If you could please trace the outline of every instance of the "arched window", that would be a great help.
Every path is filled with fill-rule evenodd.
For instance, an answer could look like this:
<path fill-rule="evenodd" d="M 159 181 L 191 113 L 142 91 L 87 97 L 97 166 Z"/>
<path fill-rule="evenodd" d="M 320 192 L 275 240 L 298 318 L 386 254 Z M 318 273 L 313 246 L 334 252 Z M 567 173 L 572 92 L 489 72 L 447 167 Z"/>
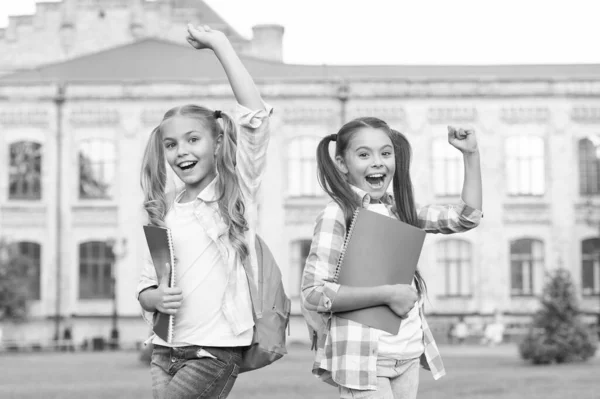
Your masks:
<path fill-rule="evenodd" d="M 288 145 L 288 162 L 287 185 L 288 195 L 294 197 L 319 196 L 323 194 L 322 190 L 317 179 L 317 170 L 316 151 L 320 138 L 309 136 L 303 136 L 291 140 Z"/>
<path fill-rule="evenodd" d="M 582 267 L 581 273 L 582 279 L 582 295 L 600 295 L 600 239 L 596 238 L 583 240 L 581 245 Z"/>
<path fill-rule="evenodd" d="M 312 241 L 309 239 L 304 239 L 302 240 L 297 240 L 291 243 L 291 267 L 292 273 L 290 273 L 290 296 L 295 297 L 300 296 L 300 289 L 302 282 L 302 277 L 306 260 L 310 252 L 311 245 Z"/>
<path fill-rule="evenodd" d="M 20 141 L 10 145 L 9 184 L 9 199 L 32 200 L 36 200 L 41 199 L 41 174 L 42 148 L 41 144 L 27 141 Z"/>
<path fill-rule="evenodd" d="M 438 242 L 436 250 L 438 264 L 445 282 L 445 287 L 444 294 L 447 296 L 466 296 L 471 295 L 472 260 L 471 245 L 469 242 L 462 240 L 450 239 Z"/>
<path fill-rule="evenodd" d="M 80 243 L 79 248 L 79 299 L 108 299 L 112 297 L 112 269 L 114 262 L 114 256 L 110 247 L 105 242 L 97 241 Z"/>
<path fill-rule="evenodd" d="M 108 199 L 112 198 L 115 184 L 116 155 L 115 144 L 111 141 L 100 139 L 83 140 L 79 146 L 79 197 L 82 199 Z"/>
<path fill-rule="evenodd" d="M 22 241 L 23 242 L 18 242 L 17 247 L 21 256 L 28 258 L 31 263 L 32 269 L 29 276 L 29 287 L 30 299 L 36 300 L 40 300 L 41 283 L 40 285 L 41 267 L 41 245 L 37 243 Z"/>
<path fill-rule="evenodd" d="M 541 137 L 533 136 L 513 136 L 506 139 L 506 144 L 507 186 L 509 195 L 520 196 L 526 196 L 543 195 L 545 190 L 544 149 L 544 142 Z"/>
<path fill-rule="evenodd" d="M 460 152 L 449 144 L 446 139 L 435 139 L 432 146 L 433 162 L 434 184 L 435 195 L 442 196 L 455 196 L 461 194 L 464 176 L 464 170 L 462 156 Z"/>
<path fill-rule="evenodd" d="M 579 164 L 579 176 L 580 194 L 596 194 L 600 193 L 600 152 L 598 152 L 593 142 L 587 138 L 579 140 L 578 150 Z"/>
<path fill-rule="evenodd" d="M 518 239 L 510 243 L 511 279 L 511 295 L 534 295 L 535 284 L 534 280 L 537 271 L 543 270 L 544 266 L 543 242 L 539 240 L 529 239 Z"/>

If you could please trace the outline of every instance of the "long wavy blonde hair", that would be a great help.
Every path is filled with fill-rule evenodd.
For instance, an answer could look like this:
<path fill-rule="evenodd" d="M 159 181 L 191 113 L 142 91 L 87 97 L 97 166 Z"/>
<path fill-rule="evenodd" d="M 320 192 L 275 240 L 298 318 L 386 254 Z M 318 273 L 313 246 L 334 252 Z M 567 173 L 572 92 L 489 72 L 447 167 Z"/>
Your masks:
<path fill-rule="evenodd" d="M 205 107 L 193 105 L 185 105 L 173 108 L 166 112 L 161 123 L 153 130 L 147 143 L 143 158 L 141 172 L 141 185 L 144 195 L 144 208 L 148 215 L 150 224 L 165 227 L 164 220 L 171 204 L 167 196 L 167 166 L 161 129 L 162 124 L 167 120 L 175 116 L 183 116 L 199 120 L 211 133 L 214 140 L 222 134 L 222 141 L 216 157 L 217 183 L 216 181 L 217 202 L 222 219 L 228 227 L 228 236 L 241 261 L 245 263 L 249 254 L 248 246 L 244 238 L 244 232 L 248 230 L 248 225 L 244 216 L 245 210 L 245 205 L 236 170 L 237 128 L 231 117 L 225 113 L 221 112 L 222 126 L 218 121 L 213 111 Z"/>

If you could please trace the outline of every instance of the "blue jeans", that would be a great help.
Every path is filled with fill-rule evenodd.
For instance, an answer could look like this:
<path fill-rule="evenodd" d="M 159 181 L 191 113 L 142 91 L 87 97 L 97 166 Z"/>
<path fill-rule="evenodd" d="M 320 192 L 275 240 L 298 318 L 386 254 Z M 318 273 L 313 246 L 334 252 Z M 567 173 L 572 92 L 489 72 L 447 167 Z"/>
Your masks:
<path fill-rule="evenodd" d="M 385 358 L 378 358 L 377 363 L 377 371 L 378 383 L 377 390 L 356 390 L 343 387 L 339 388 L 341 399 L 410 399 L 416 399 L 418 390 L 419 380 L 420 360 L 418 358 L 407 360 L 397 360 Z"/>
<path fill-rule="evenodd" d="M 242 347 L 209 347 L 189 346 L 177 348 L 172 348 L 155 345 L 152 353 L 151 364 L 152 388 L 154 399 L 213 398 L 217 399 L 226 398 L 229 394 L 238 375 L 242 352 Z M 215 357 L 198 357 L 198 352 L 202 348 Z"/>

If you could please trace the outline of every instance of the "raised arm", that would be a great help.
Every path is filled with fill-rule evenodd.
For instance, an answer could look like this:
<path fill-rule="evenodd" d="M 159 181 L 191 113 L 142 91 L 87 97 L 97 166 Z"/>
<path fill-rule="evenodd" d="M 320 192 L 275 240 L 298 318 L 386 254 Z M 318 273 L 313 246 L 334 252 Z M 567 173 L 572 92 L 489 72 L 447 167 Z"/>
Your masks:
<path fill-rule="evenodd" d="M 214 30 L 207 26 L 194 26 L 188 23 L 188 35 L 187 40 L 195 49 L 211 49 L 219 60 L 227 76 L 232 89 L 238 103 L 243 106 L 252 110 L 264 109 L 260 94 L 252 78 L 239 58 L 230 42 L 222 32 Z"/>
<path fill-rule="evenodd" d="M 482 185 L 479 150 L 474 130 L 470 129 L 457 129 L 448 125 L 448 140 L 450 144 L 459 150 L 463 154 L 464 164 L 464 180 L 462 194 L 463 201 L 468 205 L 476 209 L 482 210 Z"/>

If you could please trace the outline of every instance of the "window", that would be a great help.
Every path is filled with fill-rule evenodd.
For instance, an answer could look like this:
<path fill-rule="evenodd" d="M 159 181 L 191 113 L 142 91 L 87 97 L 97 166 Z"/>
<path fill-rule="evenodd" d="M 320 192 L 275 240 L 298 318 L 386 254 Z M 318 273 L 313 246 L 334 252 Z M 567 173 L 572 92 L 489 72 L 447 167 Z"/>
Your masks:
<path fill-rule="evenodd" d="M 32 242 L 18 242 L 17 247 L 20 255 L 27 258 L 31 262 L 32 268 L 29 275 L 29 287 L 30 299 L 36 300 L 40 300 L 40 283 L 41 261 L 41 247 L 39 244 Z"/>
<path fill-rule="evenodd" d="M 530 239 L 521 239 L 510 242 L 510 249 L 511 273 L 511 295 L 534 295 L 534 277 L 537 271 L 543 270 L 544 266 L 543 244 L 542 241 Z"/>
<path fill-rule="evenodd" d="M 543 195 L 545 190 L 544 153 L 544 142 L 542 138 L 533 136 L 515 136 L 506 139 L 507 179 L 507 186 L 509 195 L 524 196 Z"/>
<path fill-rule="evenodd" d="M 33 142 L 20 141 L 10 145 L 9 188 L 9 199 L 34 200 L 41 199 L 41 144 Z"/>
<path fill-rule="evenodd" d="M 461 240 L 450 239 L 442 241 L 437 244 L 437 261 L 445 281 L 445 296 L 469 296 L 471 293 L 471 277 L 472 273 L 471 262 L 471 243 Z"/>
<path fill-rule="evenodd" d="M 433 162 L 434 184 L 435 194 L 439 196 L 456 196 L 461 194 L 464 176 L 464 171 L 462 157 L 461 153 L 455 148 L 448 144 L 447 140 L 443 139 L 437 139 L 433 141 Z"/>
<path fill-rule="evenodd" d="M 296 297 L 300 295 L 300 291 L 305 263 L 309 255 L 312 241 L 309 239 L 304 240 L 300 240 L 292 242 L 291 247 L 291 257 L 292 255 L 291 263 L 293 272 L 291 273 L 290 290 L 290 294 L 292 297 Z"/>
<path fill-rule="evenodd" d="M 579 141 L 579 146 L 578 150 L 579 158 L 579 172 L 580 194 L 600 194 L 600 153 L 597 153 L 596 146 L 592 140 L 586 138 Z"/>
<path fill-rule="evenodd" d="M 79 152 L 79 197 L 82 199 L 109 199 L 113 197 L 113 193 L 115 178 L 116 155 L 115 146 L 112 142 L 105 140 L 95 140 L 87 140 L 80 143 Z"/>
<path fill-rule="evenodd" d="M 79 295 L 80 299 L 107 299 L 112 297 L 112 266 L 114 262 L 114 256 L 109 246 L 104 242 L 93 241 L 80 244 L 79 249 Z"/>
<path fill-rule="evenodd" d="M 322 195 L 322 190 L 317 179 L 317 172 L 316 151 L 320 138 L 316 137 L 305 136 L 294 139 L 288 143 L 288 195 L 297 197 L 300 196 L 318 196 Z"/>
<path fill-rule="evenodd" d="M 600 295 L 600 239 L 595 238 L 582 241 L 581 249 L 582 253 L 582 295 Z"/>

